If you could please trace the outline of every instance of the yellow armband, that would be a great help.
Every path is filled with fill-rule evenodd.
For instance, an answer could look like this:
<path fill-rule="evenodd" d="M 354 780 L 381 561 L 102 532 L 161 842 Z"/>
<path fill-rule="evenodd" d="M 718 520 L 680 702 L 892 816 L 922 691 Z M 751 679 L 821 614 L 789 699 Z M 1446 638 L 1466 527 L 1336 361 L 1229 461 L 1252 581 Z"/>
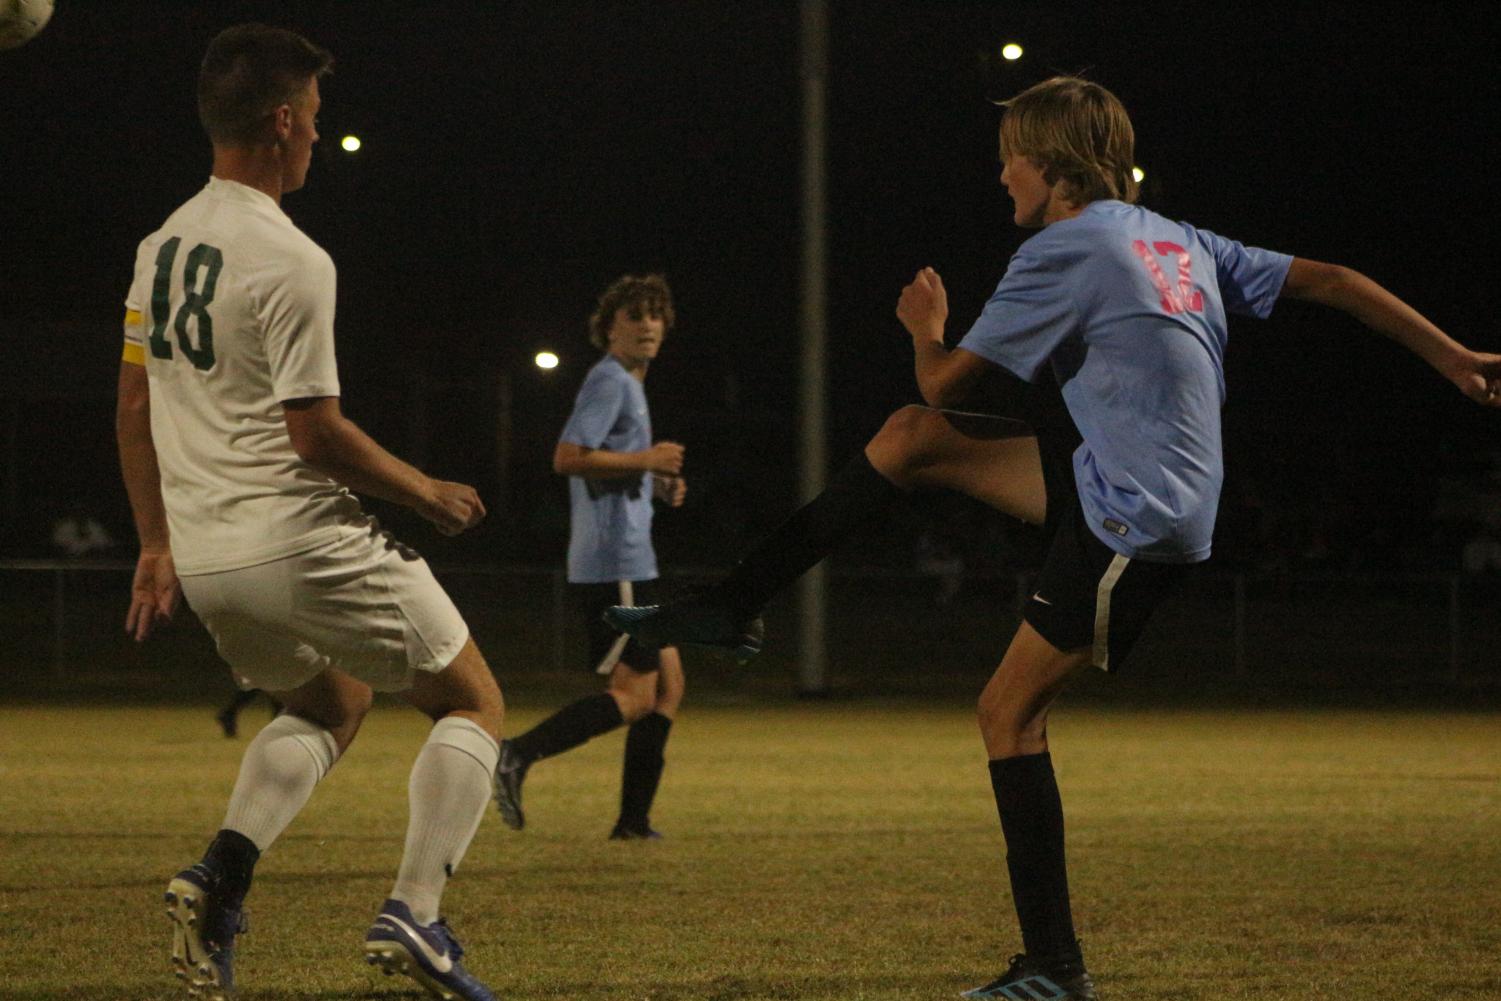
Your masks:
<path fill-rule="evenodd" d="M 130 364 L 144 365 L 145 361 L 143 345 L 138 342 L 127 340 L 124 345 L 122 356 L 122 361 Z M 142 314 L 136 310 L 126 310 L 124 323 L 126 327 L 139 327 L 143 325 Z"/>

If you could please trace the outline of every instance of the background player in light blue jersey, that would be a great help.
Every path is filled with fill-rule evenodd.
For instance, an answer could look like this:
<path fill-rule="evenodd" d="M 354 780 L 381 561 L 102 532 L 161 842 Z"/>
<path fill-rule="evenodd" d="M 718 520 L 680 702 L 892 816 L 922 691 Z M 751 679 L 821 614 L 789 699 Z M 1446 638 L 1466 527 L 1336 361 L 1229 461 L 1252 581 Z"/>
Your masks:
<path fill-rule="evenodd" d="M 567 575 L 572 599 L 588 624 L 589 662 L 594 671 L 611 676 L 607 692 L 575 701 L 519 737 L 504 742 L 496 777 L 496 800 L 504 821 L 516 830 L 525 825 L 520 790 L 531 763 L 573 748 L 624 723 L 630 724 L 625 746 L 620 812 L 611 839 L 657 839 L 648 817 L 664 765 L 664 749 L 685 685 L 677 649 L 635 641 L 606 627 L 600 616 L 610 606 L 651 602 L 658 571 L 651 535 L 654 498 L 675 507 L 682 505 L 687 489 L 681 474 L 684 450 L 680 443 L 654 440 L 643 380 L 675 318 L 669 286 L 661 275 L 625 275 L 606 288 L 589 322 L 591 342 L 606 353 L 588 372 L 554 453 L 554 471 L 569 477 L 571 525 Z"/>
<path fill-rule="evenodd" d="M 1220 416 L 1227 311 L 1266 317 L 1281 296 L 1337 307 L 1413 351 L 1477 403 L 1501 407 L 1501 356 L 1468 351 L 1378 284 L 1350 269 L 1250 248 L 1135 206 L 1132 124 L 1116 97 L 1094 83 L 1060 76 L 1008 100 L 1000 132 L 1001 180 L 1015 203 L 1015 223 L 1042 231 L 1022 245 L 978 320 L 953 351 L 944 346 L 947 298 L 938 274 L 924 268 L 903 291 L 896 313 L 913 338 L 917 383 L 928 406 L 900 410 L 825 491 L 744 558 L 724 583 L 704 595 L 657 609 L 612 609 L 610 619 L 642 638 L 739 648 L 764 602 L 891 502 L 922 486 L 954 488 L 1049 530 L 1049 553 L 1016 635 L 980 699 L 979 720 L 1007 850 L 1007 865 L 1025 950 L 996 981 L 969 992 L 971 997 L 1094 999 L 1097 995 L 1075 935 L 1065 866 L 1063 812 L 1046 740 L 1048 709 L 1071 675 L 1088 665 L 1118 670 L 1151 613 L 1190 565 L 1207 559 L 1222 479 Z M 1026 424 L 954 413 L 960 406 L 1022 419 Z"/>

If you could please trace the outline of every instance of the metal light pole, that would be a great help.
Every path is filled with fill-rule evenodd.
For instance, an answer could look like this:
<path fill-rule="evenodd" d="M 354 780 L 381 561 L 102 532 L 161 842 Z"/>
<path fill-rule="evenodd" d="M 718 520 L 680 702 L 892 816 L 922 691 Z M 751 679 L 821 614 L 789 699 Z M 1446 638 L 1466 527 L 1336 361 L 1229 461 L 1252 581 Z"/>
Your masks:
<path fill-rule="evenodd" d="M 826 171 L 826 96 L 828 24 L 828 0 L 801 0 L 802 179 L 802 262 L 800 328 L 801 341 L 799 411 L 799 501 L 805 504 L 823 490 L 826 476 L 826 269 L 827 265 L 825 177 Z M 827 661 L 825 629 L 827 588 L 825 567 L 821 562 L 802 578 L 799 590 L 799 692 L 807 696 L 827 692 Z"/>

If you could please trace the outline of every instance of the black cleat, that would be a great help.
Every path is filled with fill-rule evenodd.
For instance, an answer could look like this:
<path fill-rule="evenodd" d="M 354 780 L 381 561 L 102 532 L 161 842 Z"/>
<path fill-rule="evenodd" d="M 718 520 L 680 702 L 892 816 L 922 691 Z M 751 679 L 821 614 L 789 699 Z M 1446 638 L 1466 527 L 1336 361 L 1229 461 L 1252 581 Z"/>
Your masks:
<path fill-rule="evenodd" d="M 607 840 L 618 841 L 634 841 L 641 840 L 648 841 L 663 840 L 663 835 L 648 824 L 638 825 L 628 825 L 618 822 L 609 835 Z"/>
<path fill-rule="evenodd" d="M 238 733 L 237 717 L 238 712 L 235 706 L 229 706 L 217 713 L 215 717 L 225 737 L 231 739 L 236 738 Z"/>
<path fill-rule="evenodd" d="M 740 663 L 745 663 L 761 651 L 765 627 L 760 616 L 738 616 L 731 609 L 707 595 L 693 595 L 664 605 L 646 606 L 614 606 L 606 610 L 603 617 L 607 624 L 646 643 L 659 646 L 691 645 L 713 647 L 730 651 Z"/>
<path fill-rule="evenodd" d="M 964 992 L 961 997 L 982 999 L 995 998 L 1011 1001 L 1097 1001 L 1097 994 L 1091 978 L 1081 961 L 1073 960 L 1050 962 L 1029 959 L 1026 955 L 1012 956 L 1008 970 L 990 984 Z"/>
<path fill-rule="evenodd" d="M 521 830 L 525 825 L 521 789 L 529 766 L 515 750 L 511 740 L 501 740 L 500 753 L 494 779 L 494 797 L 503 822 L 512 829 Z"/>

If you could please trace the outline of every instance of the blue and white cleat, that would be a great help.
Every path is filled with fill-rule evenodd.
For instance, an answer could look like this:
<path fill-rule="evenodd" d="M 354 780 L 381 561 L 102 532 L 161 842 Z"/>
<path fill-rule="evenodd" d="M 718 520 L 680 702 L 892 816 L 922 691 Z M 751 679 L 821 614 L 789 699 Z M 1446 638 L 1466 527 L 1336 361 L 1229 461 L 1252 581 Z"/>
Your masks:
<path fill-rule="evenodd" d="M 233 968 L 234 938 L 249 928 L 242 909 L 226 909 L 217 893 L 218 879 L 212 871 L 201 865 L 194 865 L 173 877 L 164 895 L 168 916 L 173 924 L 172 961 L 176 977 L 183 982 L 189 995 L 211 1001 L 233 1001 L 235 994 Z"/>
<path fill-rule="evenodd" d="M 444 921 L 440 919 L 427 926 L 418 924 L 405 903 L 387 898 L 364 943 L 366 961 L 388 975 L 399 973 L 410 977 L 436 997 L 448 1001 L 496 1001 L 495 995 L 483 984 L 467 972 L 460 963 L 463 950 Z"/>

